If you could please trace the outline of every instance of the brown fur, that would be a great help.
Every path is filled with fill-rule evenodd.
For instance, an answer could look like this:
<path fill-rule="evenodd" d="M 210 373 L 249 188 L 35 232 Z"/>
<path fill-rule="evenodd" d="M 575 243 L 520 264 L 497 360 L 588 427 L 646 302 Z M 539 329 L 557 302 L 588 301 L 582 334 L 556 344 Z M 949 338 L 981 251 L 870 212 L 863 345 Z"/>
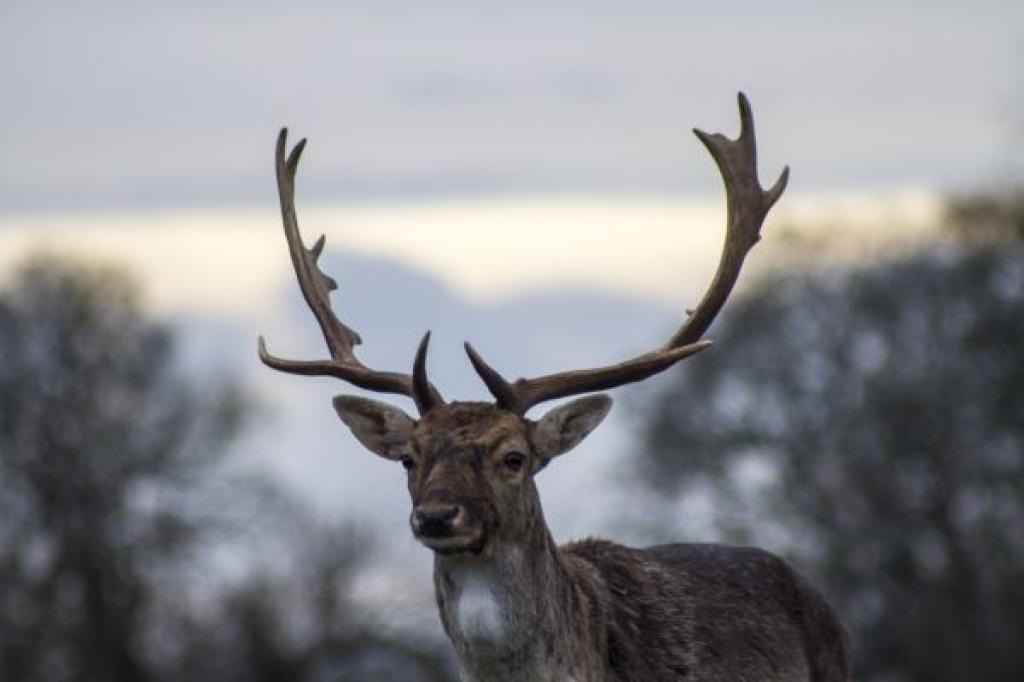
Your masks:
<path fill-rule="evenodd" d="M 536 425 L 486 403 L 458 403 L 428 414 L 417 424 L 412 441 L 417 462 L 408 479 L 414 507 L 437 497 L 466 507 L 469 527 L 481 527 L 482 541 L 470 551 L 435 554 L 434 583 L 442 625 L 455 646 L 467 680 L 503 681 L 654 682 L 665 680 L 752 682 L 843 682 L 849 679 L 844 631 L 820 595 L 783 561 L 761 550 L 713 545 L 668 545 L 637 550 L 594 539 L 558 548 L 551 539 L 532 474 L 546 463 L 531 450 L 530 433 Z M 479 617 L 501 634 L 464 632 L 460 619 L 462 590 L 473 590 Z M 525 454 L 527 462 L 519 476 L 502 469 L 501 454 L 511 449 Z"/>
<path fill-rule="evenodd" d="M 430 411 L 412 428 L 409 446 L 409 489 L 413 504 L 413 529 L 418 510 L 459 509 L 448 533 L 417 535 L 435 551 L 434 584 L 442 624 L 455 647 L 466 681 L 593 682 L 846 682 L 850 679 L 843 628 L 817 591 L 779 558 L 757 549 L 710 544 L 674 544 L 635 550 L 602 540 L 587 540 L 557 547 L 548 531 L 533 476 L 553 457 L 569 449 L 600 421 L 609 404 L 590 397 L 557 409 L 537 423 L 485 403 L 453 403 Z M 548 442 L 539 454 L 535 434 L 542 428 L 548 441 L 564 441 L 561 448 Z M 508 466 L 508 453 L 523 455 L 522 467 Z M 363 442 L 377 442 L 363 431 Z M 402 421 L 388 412 L 390 424 Z M 395 410 L 377 403 L 382 411 Z"/>

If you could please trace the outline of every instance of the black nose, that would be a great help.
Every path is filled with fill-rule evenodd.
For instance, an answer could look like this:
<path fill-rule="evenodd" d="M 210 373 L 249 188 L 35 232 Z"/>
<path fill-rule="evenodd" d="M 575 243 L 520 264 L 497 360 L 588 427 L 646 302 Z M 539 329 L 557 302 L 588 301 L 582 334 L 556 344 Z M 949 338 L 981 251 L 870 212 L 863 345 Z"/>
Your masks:
<path fill-rule="evenodd" d="M 458 505 L 453 504 L 433 502 L 420 505 L 414 509 L 414 528 L 420 535 L 437 536 L 451 535 L 454 529 L 453 522 L 459 514 L 460 509 Z"/>

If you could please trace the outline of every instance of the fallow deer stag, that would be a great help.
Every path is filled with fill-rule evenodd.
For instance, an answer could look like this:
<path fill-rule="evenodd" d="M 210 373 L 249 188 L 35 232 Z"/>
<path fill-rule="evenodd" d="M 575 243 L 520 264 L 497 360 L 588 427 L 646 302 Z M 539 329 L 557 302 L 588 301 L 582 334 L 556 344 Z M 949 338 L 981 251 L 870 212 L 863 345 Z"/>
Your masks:
<path fill-rule="evenodd" d="M 741 129 L 738 139 L 695 131 L 718 165 L 727 193 L 727 233 L 718 270 L 699 304 L 663 346 L 618 364 L 508 382 L 467 343 L 468 358 L 496 400 L 492 402 L 446 402 L 426 375 L 428 333 L 419 345 L 411 374 L 374 370 L 359 361 L 352 350 L 361 337 L 333 314 L 328 297 L 337 284 L 318 268 L 324 237 L 309 250 L 301 243 L 294 203 L 294 179 L 305 139 L 286 156 L 286 130 L 282 130 L 276 146 L 276 170 L 285 234 L 301 290 L 326 339 L 330 360 L 293 362 L 269 354 L 261 337 L 258 355 L 268 367 L 295 374 L 334 376 L 366 390 L 409 396 L 418 408 L 418 420 L 389 405 L 360 397 L 338 396 L 333 403 L 341 419 L 366 448 L 407 468 L 413 535 L 434 552 L 434 584 L 441 622 L 457 653 L 465 681 L 585 682 L 686 680 L 696 682 L 845 681 L 849 679 L 844 630 L 818 592 L 779 558 L 760 550 L 711 544 L 673 544 L 636 550 L 598 539 L 556 546 L 545 522 L 534 478 L 552 459 L 571 450 L 603 420 L 612 403 L 605 395 L 589 395 L 555 408 L 536 421 L 525 417 L 530 408 L 544 401 L 611 388 L 647 378 L 710 346 L 702 338 L 731 292 L 747 252 L 758 241 L 761 223 L 786 186 L 788 168 L 767 192 L 757 179 L 755 134 L 749 103 L 739 94 Z"/>

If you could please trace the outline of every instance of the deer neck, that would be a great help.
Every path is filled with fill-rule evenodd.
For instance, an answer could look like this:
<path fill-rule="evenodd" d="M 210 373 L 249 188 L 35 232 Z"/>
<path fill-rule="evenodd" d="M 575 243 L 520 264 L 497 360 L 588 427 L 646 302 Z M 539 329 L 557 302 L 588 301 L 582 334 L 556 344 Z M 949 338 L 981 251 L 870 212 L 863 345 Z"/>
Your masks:
<path fill-rule="evenodd" d="M 573 652 L 582 646 L 593 647 L 593 600 L 581 595 L 581 590 L 591 595 L 593 591 L 580 585 L 563 558 L 542 519 L 525 537 L 495 541 L 481 556 L 455 556 L 435 555 L 434 579 L 436 595 L 443 625 L 455 648 L 468 680 L 553 680 L 584 679 Z"/>

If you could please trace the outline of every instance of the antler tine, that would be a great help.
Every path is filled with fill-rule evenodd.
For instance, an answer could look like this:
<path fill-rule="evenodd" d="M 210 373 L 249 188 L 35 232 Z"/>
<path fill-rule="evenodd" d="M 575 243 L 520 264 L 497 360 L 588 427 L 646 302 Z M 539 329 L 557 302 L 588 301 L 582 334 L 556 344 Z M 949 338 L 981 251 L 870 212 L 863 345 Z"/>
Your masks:
<path fill-rule="evenodd" d="M 464 347 L 474 368 L 496 400 L 497 406 L 513 412 L 517 412 L 520 404 L 520 397 L 514 387 L 507 382 L 498 372 L 485 362 L 483 358 L 479 355 L 469 342 L 465 342 Z"/>
<path fill-rule="evenodd" d="M 412 396 L 420 413 L 424 414 L 444 401 L 429 381 L 427 377 L 426 362 L 431 334 L 428 330 L 422 338 L 416 353 L 412 378 Z"/>
<path fill-rule="evenodd" d="M 747 253 L 759 239 L 761 226 L 768 212 L 784 191 L 790 170 L 786 168 L 769 191 L 762 190 L 757 177 L 756 144 L 752 112 L 744 93 L 738 93 L 741 128 L 739 138 L 731 140 L 720 134 L 708 134 L 698 130 L 693 131 L 714 157 L 724 182 L 727 195 L 727 230 L 720 262 L 712 281 L 697 307 L 683 324 L 660 348 L 618 364 L 599 368 L 565 372 L 529 379 L 520 379 L 510 385 L 467 344 L 467 351 L 474 366 L 503 408 L 522 414 L 540 402 L 566 396 L 607 389 L 645 379 L 710 346 L 710 341 L 700 341 L 732 291 Z"/>
<path fill-rule="evenodd" d="M 305 138 L 298 142 L 286 157 L 287 128 L 282 128 L 277 140 L 275 158 L 277 180 L 283 225 L 291 259 L 302 294 L 322 330 L 331 358 L 327 360 L 311 361 L 286 360 L 272 355 L 267 350 L 263 336 L 259 338 L 258 351 L 262 362 L 273 369 L 294 374 L 334 376 L 366 390 L 406 395 L 413 398 L 422 412 L 443 401 L 439 393 L 423 375 L 419 393 L 411 375 L 402 373 L 377 371 L 368 368 L 355 357 L 353 347 L 362 342 L 359 334 L 339 320 L 330 305 L 329 293 L 337 289 L 337 282 L 320 270 L 318 262 L 325 245 L 325 237 L 321 236 L 310 250 L 304 247 L 299 229 L 294 200 L 295 178 L 299 161 L 306 142 Z M 426 347 L 424 342 L 419 353 L 425 355 Z"/>

